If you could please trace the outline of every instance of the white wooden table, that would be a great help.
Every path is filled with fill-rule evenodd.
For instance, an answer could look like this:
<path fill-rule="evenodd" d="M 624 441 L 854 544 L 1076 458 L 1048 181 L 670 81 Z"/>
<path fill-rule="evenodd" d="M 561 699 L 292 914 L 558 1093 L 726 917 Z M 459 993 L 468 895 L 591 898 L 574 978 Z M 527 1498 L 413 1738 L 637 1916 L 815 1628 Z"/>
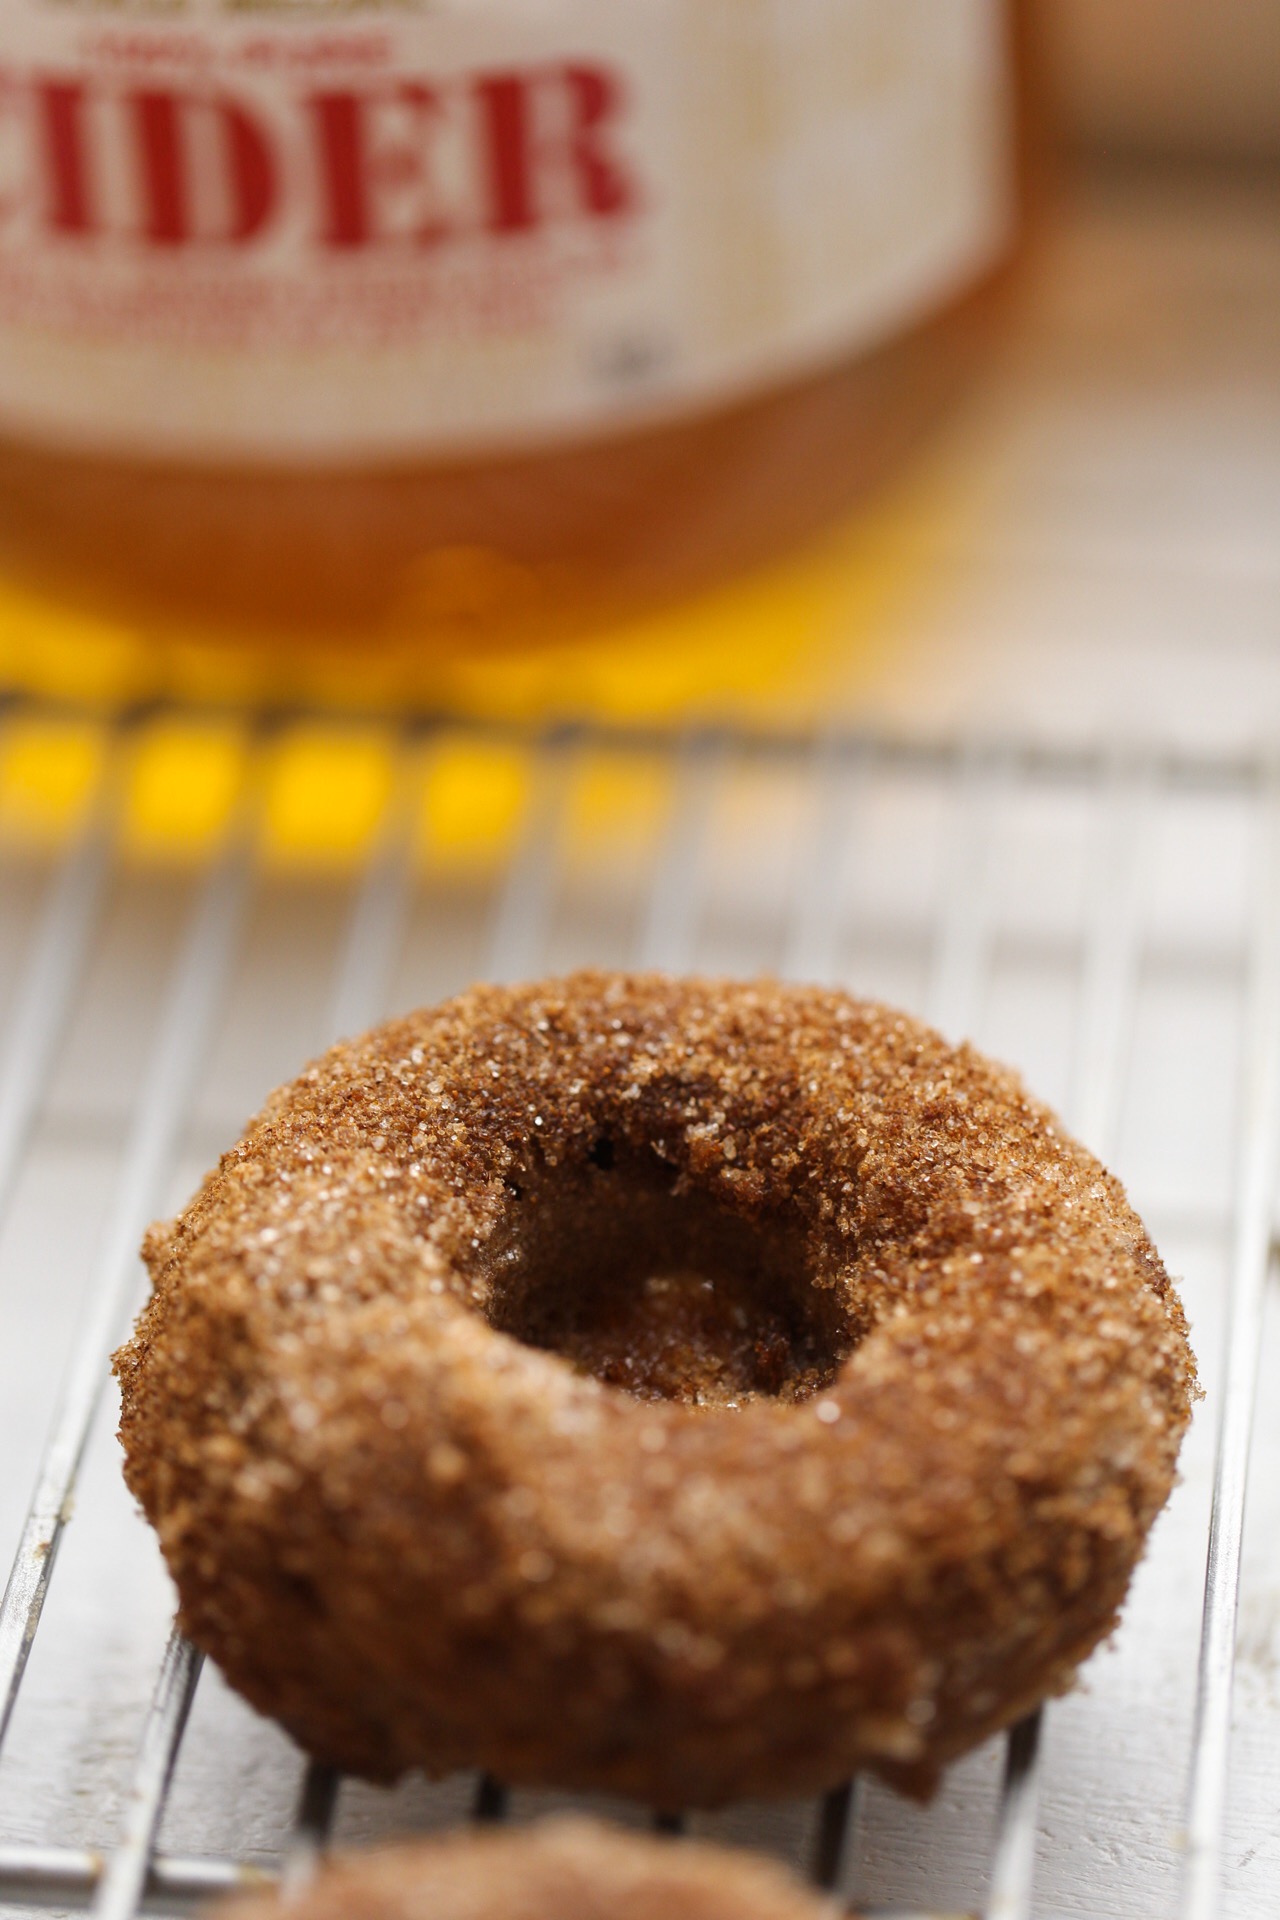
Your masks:
<path fill-rule="evenodd" d="M 408 830 L 451 731 L 390 745 L 399 776 L 369 860 L 345 876 L 274 868 L 263 856 L 251 794 L 222 864 L 166 865 L 119 854 L 107 789 L 80 842 L 51 853 L 14 841 L 0 866 L 0 1038 L 48 1030 L 49 1060 L 9 1053 L 11 1113 L 22 1140 L 0 1237 L 0 1549 L 16 1545 L 70 1351 L 116 1280 L 136 1299 L 141 1279 L 129 1253 L 140 1217 L 177 1203 L 258 1101 L 333 1032 L 487 975 L 522 975 L 588 960 L 829 977 L 917 1008 L 1011 1060 L 1115 1162 L 1183 1285 L 1208 1394 L 1117 1638 L 1045 1718 L 1036 1845 L 1036 1913 L 1150 1917 L 1178 1912 L 1215 1429 L 1224 1391 L 1224 1323 L 1249 1160 L 1266 1140 L 1268 990 L 1280 985 L 1265 907 L 1276 871 L 1271 764 L 1280 746 L 1280 198 L 1269 187 L 1163 187 L 1134 180 L 1083 196 L 1040 270 L 1020 331 L 930 453 L 868 522 L 903 582 L 881 602 L 874 662 L 860 641 L 832 676 L 832 733 L 780 746 L 728 739 L 523 741 L 524 823 L 494 858 L 464 862 Z M 74 1510 L 0 1765 L 0 1872 L 44 1847 L 46 1899 L 65 1881 L 82 1906 L 95 1868 L 75 1850 L 116 1847 L 172 1601 L 155 1549 L 120 1484 L 109 1390 L 95 1418 Z M 1280 1875 L 1280 1323 L 1272 1279 L 1256 1301 L 1261 1380 L 1242 1582 L 1236 1703 L 1221 1843 L 1222 1914 L 1253 1920 L 1275 1913 Z M 159 1837 L 176 1885 L 190 1861 L 275 1860 L 288 1846 L 302 1770 L 297 1754 L 204 1673 Z M 910 1807 L 873 1783 L 860 1793 L 844 1866 L 847 1891 L 879 1909 L 959 1912 L 988 1900 L 1003 1746 L 998 1741 L 953 1769 L 931 1809 Z M 388 1794 L 345 1782 L 335 1810 L 337 1838 L 353 1842 L 464 1816 L 475 1783 L 413 1783 Z M 802 1858 L 813 1843 L 813 1808 L 741 1809 L 697 1827 Z M 607 831 L 580 800 L 602 759 L 617 778 Z M 12 1089 L 25 1071 L 38 1095 L 27 1113 Z M 81 956 L 62 997 L 56 958 Z"/>

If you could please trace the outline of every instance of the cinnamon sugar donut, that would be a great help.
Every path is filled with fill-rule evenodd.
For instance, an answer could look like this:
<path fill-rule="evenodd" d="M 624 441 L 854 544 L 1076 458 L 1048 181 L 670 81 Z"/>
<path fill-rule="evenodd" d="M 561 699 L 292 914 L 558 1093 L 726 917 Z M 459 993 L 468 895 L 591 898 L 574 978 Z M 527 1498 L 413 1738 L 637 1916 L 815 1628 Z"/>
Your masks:
<path fill-rule="evenodd" d="M 809 1891 L 773 1861 L 701 1843 L 644 1837 L 577 1820 L 559 1819 L 530 1829 L 476 1830 L 333 1861 L 301 1896 L 285 1904 L 278 1894 L 237 1900 L 218 1909 L 220 1920 L 344 1920 L 835 1920 L 845 1910 Z"/>
<path fill-rule="evenodd" d="M 1006 1071 L 897 1012 L 817 988 L 584 973 L 527 987 L 483 987 L 336 1047 L 273 1098 L 179 1219 L 147 1236 L 154 1295 L 118 1360 L 127 1479 L 157 1531 L 180 1596 L 182 1626 L 238 1689 L 320 1759 L 373 1778 L 480 1765 L 515 1783 L 611 1789 L 669 1807 L 821 1790 L 865 1765 L 922 1794 L 946 1761 L 1057 1690 L 1113 1623 L 1151 1522 L 1169 1494 L 1195 1376 L 1178 1297 L 1121 1188 Z"/>

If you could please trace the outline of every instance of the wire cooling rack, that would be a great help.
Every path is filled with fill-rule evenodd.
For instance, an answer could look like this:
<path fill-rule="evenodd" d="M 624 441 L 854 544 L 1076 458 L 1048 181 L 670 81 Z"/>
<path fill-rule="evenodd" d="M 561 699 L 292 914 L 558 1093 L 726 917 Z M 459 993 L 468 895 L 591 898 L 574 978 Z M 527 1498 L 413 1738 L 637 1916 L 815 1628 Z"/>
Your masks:
<path fill-rule="evenodd" d="M 611 1805 L 613 1817 L 697 1830 L 787 1855 L 862 1910 L 909 1913 L 1237 1916 L 1273 1914 L 1280 1854 L 1273 1799 L 1280 1743 L 1280 1395 L 1257 1393 L 1276 1313 L 1269 1280 L 1280 1122 L 1280 775 L 1269 764 L 1110 750 L 1055 754 L 1007 741 L 630 733 L 585 726 L 496 737 L 445 719 L 385 731 L 386 778 L 364 850 L 348 872 L 293 863 L 271 840 L 280 774 L 299 724 L 283 716 L 241 730 L 216 833 L 168 860 L 137 846 L 138 770 L 162 714 L 101 723 L 91 802 L 53 848 L 15 839 L 0 859 L 0 1461 L 0 1526 L 18 1543 L 0 1617 L 0 1911 L 179 1912 L 233 1887 L 306 1877 L 322 1847 L 463 1819 L 523 1818 L 556 1801 L 485 1779 L 378 1791 L 304 1765 L 280 1733 L 252 1715 L 164 1622 L 172 1601 L 156 1550 L 120 1485 L 106 1360 L 143 1295 L 136 1248 L 147 1220 L 178 1202 L 264 1094 L 329 1039 L 480 978 L 526 977 L 584 962 L 831 980 L 906 1005 L 1012 1061 L 1123 1176 L 1182 1282 L 1208 1395 L 1116 1640 L 1088 1664 L 1083 1688 L 955 1767 L 928 1810 L 856 1781 L 815 1806 L 751 1807 L 689 1820 Z M 476 837 L 483 782 L 438 805 L 442 772 L 476 749 L 505 754 L 515 813 Z M 1243 1526 L 1251 1452 L 1255 1471 L 1250 1533 Z"/>

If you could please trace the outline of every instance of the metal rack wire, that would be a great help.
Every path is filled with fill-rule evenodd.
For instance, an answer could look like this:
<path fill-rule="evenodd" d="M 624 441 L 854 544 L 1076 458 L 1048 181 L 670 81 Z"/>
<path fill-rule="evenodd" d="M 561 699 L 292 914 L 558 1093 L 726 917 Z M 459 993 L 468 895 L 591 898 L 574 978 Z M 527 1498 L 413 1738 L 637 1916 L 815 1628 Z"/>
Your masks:
<path fill-rule="evenodd" d="M 802 739 L 699 731 L 677 738 L 578 725 L 510 737 L 528 769 L 521 826 L 484 890 L 491 931 L 476 971 L 494 979 L 531 975 L 564 958 L 620 957 L 663 968 L 732 964 L 865 985 L 916 963 L 917 1001 L 944 1032 L 985 1036 L 1009 931 L 1010 841 L 1041 802 L 1070 815 L 1077 908 L 1070 923 L 1021 935 L 1054 987 L 1054 1021 L 1068 1033 L 1057 1097 L 1074 1129 L 1107 1159 L 1122 1158 L 1152 954 L 1203 945 L 1194 845 L 1161 927 L 1148 897 L 1155 836 L 1168 840 L 1180 804 L 1226 810 L 1243 858 L 1239 919 L 1219 935 L 1218 976 L 1230 975 L 1240 1059 L 1233 1199 L 1211 1230 L 1230 1252 L 1220 1363 L 1209 1370 L 1219 1426 L 1207 1542 L 1198 1534 L 1206 1581 L 1189 1744 L 1168 1760 L 1163 1792 L 1185 1793 L 1185 1833 L 1173 1840 L 1154 1823 L 1140 1843 L 1166 1856 L 1145 1911 L 1179 1911 L 1185 1920 L 1264 1911 L 1228 1861 L 1233 1671 L 1242 1566 L 1246 1482 L 1257 1401 L 1280 1139 L 1280 778 L 1263 763 L 1196 761 L 1121 751 L 1055 755 L 1009 741 L 917 743 L 851 736 Z M 0 1612 L 0 1743 L 10 1730 L 107 1384 L 106 1359 L 139 1299 L 138 1239 L 169 1199 L 199 1081 L 217 1035 L 262 872 L 263 819 L 274 756 L 291 723 L 277 715 L 246 734 L 236 795 L 217 852 L 200 870 L 167 982 L 85 1295 L 86 1302 Z M 81 1833 L 8 1840 L 0 1774 L 0 1906 L 89 1908 L 103 1920 L 126 1920 L 142 1909 L 173 1913 L 271 1873 L 298 1885 L 328 1841 L 344 1786 L 323 1769 L 306 1770 L 295 1820 L 272 1859 L 178 1854 L 159 1844 L 201 1658 L 174 1633 L 164 1653 L 109 1847 L 98 1852 Z M 9 1204 L 34 1153 L 59 1050 L 82 995 L 120 864 L 131 761 L 150 716 L 112 722 L 92 807 L 45 874 L 42 903 L 11 993 L 0 1075 L 0 1212 Z M 459 724 L 439 719 L 387 731 L 394 771 L 374 842 L 352 882 L 316 1044 L 378 1018 L 398 978 L 414 913 L 443 915 L 419 832 L 424 761 Z M 667 798 L 631 891 L 626 956 L 602 955 L 591 915 L 607 887 L 600 865 L 574 877 L 572 798 L 585 763 L 602 754 L 654 770 Z M 1053 1835 L 1041 1819 L 1043 1713 L 1010 1732 L 990 1814 L 993 1839 L 978 1893 L 991 1920 L 1022 1920 L 1038 1907 L 1033 1882 Z M 814 1880 L 853 1898 L 912 1881 L 900 1863 L 871 1862 L 878 1809 L 851 1782 L 796 1825 Z M 876 874 L 856 862 L 901 798 L 927 802 L 928 827 L 888 831 Z M 1092 1871 L 1070 1896 L 1073 1912 L 1118 1911 L 1104 1872 Z M 506 1818 L 510 1796 L 487 1778 L 474 1788 L 473 1818 Z M 786 816 L 792 824 L 770 851 L 750 826 Z M 734 828 L 731 801 L 755 790 L 755 813 Z M 1028 827 L 1031 867 L 1058 856 Z M 1261 1730 L 1280 1754 L 1280 1707 Z M 1060 1866 L 1053 1887 L 1055 1908 L 1068 1906 Z M 1113 1732 L 1100 1694 L 1097 1738 Z M 655 1823 L 679 1831 L 680 1815 L 664 1811 Z M 578 896 L 564 932 L 566 886 Z"/>

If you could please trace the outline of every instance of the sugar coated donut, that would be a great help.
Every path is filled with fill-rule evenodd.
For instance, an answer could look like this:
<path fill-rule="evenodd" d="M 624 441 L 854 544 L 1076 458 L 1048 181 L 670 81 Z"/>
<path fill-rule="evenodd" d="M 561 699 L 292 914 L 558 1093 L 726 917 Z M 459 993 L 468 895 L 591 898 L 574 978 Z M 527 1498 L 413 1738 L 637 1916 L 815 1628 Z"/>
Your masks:
<path fill-rule="evenodd" d="M 159 1534 L 189 1633 L 240 1691 L 319 1759 L 374 1778 L 479 1765 L 514 1783 L 612 1789 L 669 1808 L 820 1790 L 865 1765 L 926 1794 L 943 1763 L 1056 1690 L 1113 1624 L 1150 1524 L 1168 1495 L 1195 1385 L 1180 1302 L 1123 1191 L 1011 1074 L 902 1015 L 831 990 L 588 972 L 531 986 L 477 989 L 338 1046 L 276 1095 L 178 1219 L 147 1237 L 155 1293 L 118 1361 L 127 1480 Z"/>
<path fill-rule="evenodd" d="M 664 1840 L 611 1829 L 580 1820 L 557 1819 L 526 1829 L 479 1829 L 371 1853 L 337 1858 L 302 1895 L 285 1903 L 278 1894 L 239 1899 L 217 1910 L 219 1920 L 377 1920 L 836 1920 L 845 1910 L 809 1891 L 773 1861 L 697 1842 Z"/>

